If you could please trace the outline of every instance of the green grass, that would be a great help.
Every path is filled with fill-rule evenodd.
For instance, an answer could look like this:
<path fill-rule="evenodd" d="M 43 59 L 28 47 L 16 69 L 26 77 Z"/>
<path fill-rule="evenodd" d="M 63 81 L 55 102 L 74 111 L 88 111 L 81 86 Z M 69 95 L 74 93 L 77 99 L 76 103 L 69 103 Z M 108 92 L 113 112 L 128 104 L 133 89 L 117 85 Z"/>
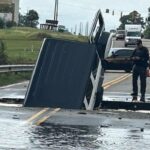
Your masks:
<path fill-rule="evenodd" d="M 33 28 L 21 27 L 13 27 L 15 28 L 7 29 L 0 29 L 0 40 L 4 41 L 6 48 L 6 50 L 5 51 L 8 57 L 8 64 L 30 64 L 35 63 L 44 38 L 54 38 L 65 39 L 76 41 L 84 42 L 88 40 L 87 37 L 73 35 L 69 33 L 63 33 L 46 30 L 42 30 Z M 12 73 L 0 73 L 0 86 L 1 86 L 18 82 L 30 79 L 31 75 L 31 73 L 16 73 L 18 74 Z"/>
<path fill-rule="evenodd" d="M 7 29 L 0 29 L 0 39 L 4 41 L 6 46 L 6 53 L 8 57 L 8 63 L 10 64 L 14 64 L 35 63 L 36 60 L 41 46 L 44 38 L 56 38 L 65 39 L 76 41 L 84 42 L 88 40 L 87 37 L 73 35 L 69 33 L 64 33 L 56 32 L 48 30 L 44 30 L 32 28 L 22 27 L 13 27 L 15 28 Z"/>
<path fill-rule="evenodd" d="M 2 86 L 15 83 L 24 81 L 29 80 L 30 80 L 31 76 L 31 72 L 23 72 L 19 73 L 0 73 L 0 86 Z"/>
<path fill-rule="evenodd" d="M 7 40 L 19 40 L 17 39 L 22 40 L 43 40 L 43 38 L 48 37 L 59 38 L 72 40 L 84 42 L 85 41 L 87 41 L 87 37 L 73 35 L 69 33 L 53 32 L 55 31 L 45 30 L 37 29 L 33 28 L 19 27 L 13 27 L 15 28 L 7 29 L 0 29 L 0 39 Z"/>
<path fill-rule="evenodd" d="M 27 63 L 25 64 L 30 63 L 35 63 L 36 60 L 42 43 L 42 41 L 28 40 L 4 40 L 6 47 L 6 53 L 8 57 L 8 62 L 11 64 L 18 64 L 18 63 L 22 64 Z"/>

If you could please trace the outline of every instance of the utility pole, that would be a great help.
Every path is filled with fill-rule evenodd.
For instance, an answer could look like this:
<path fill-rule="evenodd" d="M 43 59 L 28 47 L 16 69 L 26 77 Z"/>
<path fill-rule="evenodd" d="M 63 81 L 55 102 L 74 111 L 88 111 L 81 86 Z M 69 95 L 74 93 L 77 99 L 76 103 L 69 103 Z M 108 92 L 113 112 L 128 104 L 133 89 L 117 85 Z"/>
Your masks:
<path fill-rule="evenodd" d="M 73 28 L 71 26 L 71 33 L 73 33 Z"/>
<path fill-rule="evenodd" d="M 137 14 L 135 10 L 132 12 L 132 19 L 134 25 L 136 22 L 136 18 Z"/>
<path fill-rule="evenodd" d="M 123 14 L 123 12 L 121 10 L 120 18 L 122 18 Z"/>
<path fill-rule="evenodd" d="M 82 35 L 82 22 L 80 22 L 79 31 L 79 35 Z"/>
<path fill-rule="evenodd" d="M 150 25 L 150 6 L 148 9 L 148 13 L 147 24 Z"/>
<path fill-rule="evenodd" d="M 58 19 L 58 0 L 55 0 L 55 4 L 54 13 L 54 20 L 57 21 Z"/>
<path fill-rule="evenodd" d="M 87 21 L 85 28 L 85 36 L 88 36 L 88 31 L 89 23 Z"/>
<path fill-rule="evenodd" d="M 77 30 L 77 25 L 75 25 L 75 29 L 74 33 L 76 36 Z"/>

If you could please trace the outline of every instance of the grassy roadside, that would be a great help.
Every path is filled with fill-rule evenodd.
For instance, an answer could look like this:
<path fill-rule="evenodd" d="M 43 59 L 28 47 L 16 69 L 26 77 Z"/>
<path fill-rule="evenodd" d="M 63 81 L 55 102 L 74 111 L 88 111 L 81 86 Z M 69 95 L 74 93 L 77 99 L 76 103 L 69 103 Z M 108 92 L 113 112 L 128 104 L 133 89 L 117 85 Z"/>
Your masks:
<path fill-rule="evenodd" d="M 15 28 L 7 29 L 0 29 L 0 40 L 2 40 L 5 44 L 6 49 L 5 51 L 8 57 L 8 64 L 34 64 L 36 61 L 41 46 L 44 38 L 55 38 L 66 39 L 70 40 L 83 42 L 87 41 L 87 37 L 80 36 L 69 34 L 71 33 L 63 33 L 45 30 L 37 29 L 33 28 L 21 27 L 13 27 Z M 31 76 L 31 73 L 4 73 L 0 73 L 0 86 L 11 84 L 22 81 L 27 80 L 29 80 Z"/>
<path fill-rule="evenodd" d="M 31 76 L 31 72 L 20 72 L 16 73 L 0 73 L 0 86 L 4 86 L 10 84 L 21 82 L 28 80 L 30 80 Z"/>
<path fill-rule="evenodd" d="M 8 60 L 9 64 L 27 64 L 31 63 L 29 64 L 35 63 L 36 60 L 42 43 L 42 41 L 28 40 L 3 40 L 6 46 L 6 53 L 8 57 Z"/>
<path fill-rule="evenodd" d="M 17 39 L 24 40 L 40 40 L 40 41 L 44 39 L 42 38 L 53 38 L 51 37 L 56 38 L 67 39 L 71 40 L 80 41 L 82 42 L 87 41 L 87 37 L 74 35 L 70 33 L 54 32 L 55 31 L 45 30 L 37 29 L 33 28 L 23 27 L 13 27 L 15 28 L 7 29 L 0 29 L 0 39 L 10 40 L 14 39 L 12 40 L 19 40 Z"/>
<path fill-rule="evenodd" d="M 80 36 L 69 34 L 71 33 L 64 33 L 56 32 L 45 30 L 31 28 L 23 27 L 25 28 L 16 27 L 15 28 L 7 29 L 0 29 L 0 39 L 3 40 L 6 46 L 6 53 L 8 57 L 8 63 L 11 64 L 22 64 L 35 63 L 44 38 L 54 38 L 67 39 L 75 41 L 79 41 L 82 42 L 87 41 L 87 37 Z"/>

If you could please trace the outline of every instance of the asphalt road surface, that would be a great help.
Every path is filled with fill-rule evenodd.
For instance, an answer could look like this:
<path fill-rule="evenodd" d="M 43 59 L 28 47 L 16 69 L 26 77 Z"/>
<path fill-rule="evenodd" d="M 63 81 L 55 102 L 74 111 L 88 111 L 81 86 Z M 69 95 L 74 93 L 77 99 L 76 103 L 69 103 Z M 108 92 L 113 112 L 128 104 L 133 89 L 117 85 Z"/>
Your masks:
<path fill-rule="evenodd" d="M 113 47 L 124 47 L 124 40 L 115 40 L 115 37 L 113 40 Z M 150 40 L 148 39 L 142 39 L 143 45 L 144 46 L 146 46 L 150 51 Z M 131 45 L 132 46 L 127 46 L 130 47 L 135 48 L 134 44 L 133 46 Z"/>

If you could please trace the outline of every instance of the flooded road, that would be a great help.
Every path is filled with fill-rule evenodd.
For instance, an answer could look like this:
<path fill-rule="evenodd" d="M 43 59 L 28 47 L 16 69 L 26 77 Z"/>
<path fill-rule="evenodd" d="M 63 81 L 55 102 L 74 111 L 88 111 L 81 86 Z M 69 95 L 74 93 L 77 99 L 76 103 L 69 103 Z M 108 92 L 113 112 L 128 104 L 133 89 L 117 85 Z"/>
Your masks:
<path fill-rule="evenodd" d="M 148 144 L 149 139 L 150 141 L 150 136 L 148 131 L 142 132 L 138 129 L 129 129 L 131 130 L 126 129 L 122 129 L 104 128 L 97 126 L 93 127 L 89 126 L 52 126 L 52 125 L 44 128 L 44 129 L 40 128 L 37 130 L 39 134 L 41 133 L 45 133 L 41 140 L 37 140 L 37 143 L 39 143 L 43 144 L 43 149 L 47 148 L 46 145 L 51 149 L 76 150 L 94 150 L 92 149 L 98 150 L 102 149 L 103 150 L 127 150 L 140 149 L 144 150 L 149 149 L 150 144 Z"/>
<path fill-rule="evenodd" d="M 47 150 L 51 149 L 52 150 L 142 150 L 148 150 L 150 146 L 150 130 L 139 128 L 114 128 L 106 126 L 86 126 L 66 125 L 44 124 L 41 126 L 28 125 L 15 119 L 14 122 L 10 122 L 7 118 L 1 125 L 0 136 L 1 137 L 0 144 L 0 149 L 3 150 L 17 149 L 18 150 L 41 150 L 39 149 Z"/>

